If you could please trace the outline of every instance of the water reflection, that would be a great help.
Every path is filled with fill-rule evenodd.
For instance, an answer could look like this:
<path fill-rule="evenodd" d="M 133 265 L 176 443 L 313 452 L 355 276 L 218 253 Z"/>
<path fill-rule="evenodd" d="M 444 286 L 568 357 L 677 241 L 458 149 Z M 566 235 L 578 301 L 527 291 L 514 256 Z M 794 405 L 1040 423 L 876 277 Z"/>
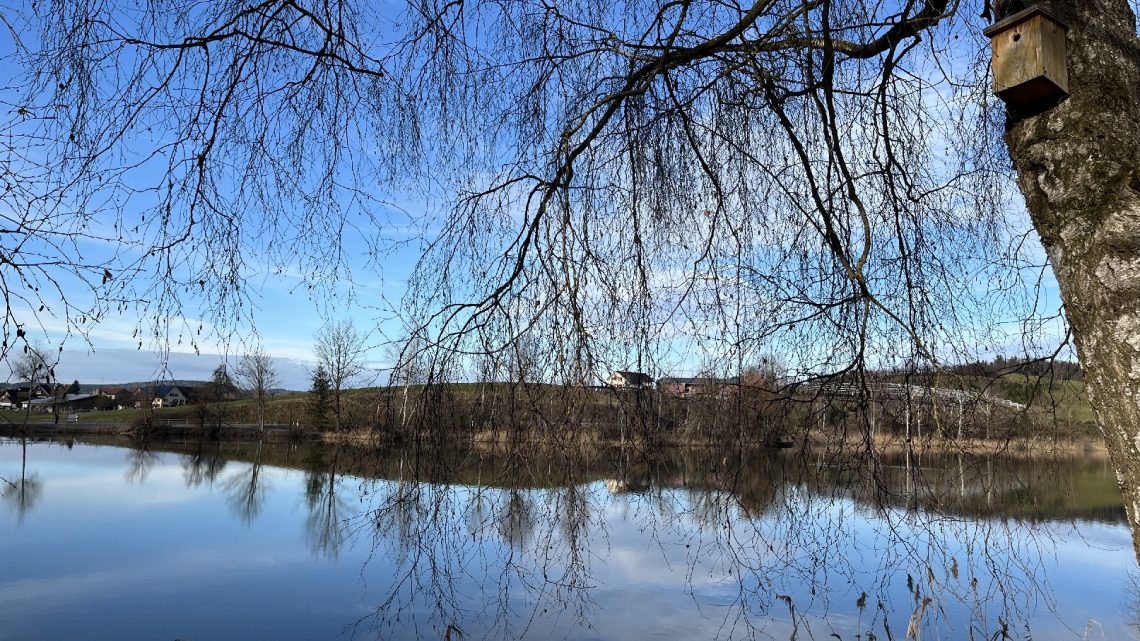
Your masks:
<path fill-rule="evenodd" d="M 516 488 L 507 489 L 507 499 L 498 511 L 496 520 L 499 533 L 508 544 L 517 549 L 524 549 L 532 543 L 536 526 L 535 507 L 532 503 L 531 495 Z M 473 532 L 478 532 L 481 528 L 482 524 L 481 520 L 470 521 L 468 529 Z M 469 511 L 469 517 L 480 518 L 484 512 L 481 510 Z M 483 492 L 477 492 L 478 499 L 481 504 L 484 498 Z"/>
<path fill-rule="evenodd" d="M 124 476 L 128 483 L 145 483 L 152 469 L 160 460 L 160 453 L 151 449 L 151 443 L 145 440 L 132 443 L 131 449 L 127 450 L 127 468 Z"/>
<path fill-rule="evenodd" d="M 227 461 L 222 455 L 222 444 L 218 441 L 199 441 L 193 445 L 192 452 L 181 455 L 181 464 L 186 487 L 193 488 L 205 484 L 212 487 L 225 468 Z"/>
<path fill-rule="evenodd" d="M 1063 516 L 1124 523 L 1124 511 L 1112 497 L 1112 475 L 1107 469 L 1074 464 L 1066 476 L 1054 465 L 1034 462 L 969 460 L 962 456 L 882 457 L 870 465 L 828 461 L 779 460 L 768 455 L 730 459 L 685 452 L 616 468 L 612 477 L 601 479 L 571 461 L 545 466 L 548 474 L 520 487 L 519 479 L 492 475 L 502 488 L 454 487 L 470 474 L 470 461 L 449 461 L 441 479 L 429 469 L 414 486 L 404 476 L 374 497 L 378 541 L 389 546 L 406 581 L 386 596 L 371 622 L 379 629 L 395 617 L 418 616 L 417 622 L 439 633 L 458 623 L 491 636 L 514 635 L 520 618 L 532 626 L 538 617 L 567 617 L 586 627 L 599 616 L 597 560 L 603 557 L 615 515 L 633 525 L 667 566 L 684 569 L 690 593 L 701 606 L 721 613 L 730 636 L 780 630 L 775 636 L 816 635 L 919 638 L 955 630 L 972 638 L 1003 638 L 1024 632 L 1040 603 L 1055 604 L 1044 557 L 1066 529 L 1035 527 Z M 470 613 L 488 605 L 487 600 L 471 602 L 460 587 L 472 570 L 465 560 L 479 558 L 480 591 L 499 607 L 473 621 Z M 487 515 L 492 513 L 501 548 L 484 538 Z M 1099 491 L 1075 491 L 1091 478 L 1100 479 Z M 466 523 L 461 537 L 450 525 Z"/>
<path fill-rule="evenodd" d="M 173 481 L 189 490 L 216 488 L 229 513 L 248 530 L 263 520 L 279 531 L 291 508 L 301 514 L 293 535 L 315 563 L 348 563 L 344 576 L 365 582 L 367 614 L 341 615 L 336 624 L 392 638 L 548 638 L 639 639 L 662 634 L 678 638 L 1034 638 L 1079 637 L 1086 626 L 1109 625 L 1108 636 L 1135 630 L 1137 595 L 1126 596 L 1124 579 L 1103 574 L 1128 554 L 1112 556 L 1126 522 L 1112 471 L 1100 459 L 1064 461 L 902 453 L 857 459 L 826 455 L 699 449 L 527 456 L 475 451 L 381 453 L 344 446 L 311 446 L 265 442 L 223 443 L 143 443 L 126 452 L 126 482 L 137 485 Z M 28 466 L 25 446 L 19 474 L 2 474 L 5 503 L 23 519 L 36 503 L 44 483 Z M 1119 602 L 1106 603 L 1102 593 L 1115 580 Z M 26 506 L 13 490 L 27 485 Z"/>
<path fill-rule="evenodd" d="M 308 513 L 305 522 L 305 536 L 313 556 L 336 559 L 347 537 L 349 501 L 344 497 L 339 467 L 341 448 L 335 445 L 330 453 L 321 449 L 312 449 L 307 459 L 307 468 L 304 482 L 306 503 Z"/>
<path fill-rule="evenodd" d="M 43 490 L 43 483 L 40 479 L 38 473 L 34 471 L 29 472 L 27 465 L 27 439 L 23 438 L 19 439 L 21 452 L 19 474 L 9 478 L 0 475 L 0 499 L 16 514 L 18 522 L 22 522 L 29 512 L 34 509 L 42 496 Z"/>
<path fill-rule="evenodd" d="M 260 516 L 264 500 L 269 489 L 269 483 L 266 477 L 262 472 L 262 458 L 264 446 L 263 441 L 257 441 L 250 461 L 225 479 L 222 486 L 227 498 L 227 502 L 234 514 L 238 516 L 241 521 L 247 525 Z"/>

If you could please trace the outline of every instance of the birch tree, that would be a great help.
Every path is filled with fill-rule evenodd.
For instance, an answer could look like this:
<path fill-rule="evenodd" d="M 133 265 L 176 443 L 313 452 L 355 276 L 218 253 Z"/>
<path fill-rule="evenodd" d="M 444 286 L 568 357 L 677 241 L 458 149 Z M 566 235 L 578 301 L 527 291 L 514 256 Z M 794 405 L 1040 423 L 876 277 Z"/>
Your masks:
<path fill-rule="evenodd" d="M 1071 326 L 1091 402 L 1119 479 L 1134 534 L 1140 531 L 1140 172 L 1140 42 L 1137 38 L 1135 13 L 1125 0 L 1068 0 L 1054 3 L 1054 9 L 1068 24 L 1068 68 L 1070 83 L 1068 99 L 1042 113 L 1006 120 L 1005 139 L 1034 225 L 1046 249 L 1064 301 L 1066 317 Z M 1140 536 L 1134 535 L 1134 545 L 1140 559 Z"/>

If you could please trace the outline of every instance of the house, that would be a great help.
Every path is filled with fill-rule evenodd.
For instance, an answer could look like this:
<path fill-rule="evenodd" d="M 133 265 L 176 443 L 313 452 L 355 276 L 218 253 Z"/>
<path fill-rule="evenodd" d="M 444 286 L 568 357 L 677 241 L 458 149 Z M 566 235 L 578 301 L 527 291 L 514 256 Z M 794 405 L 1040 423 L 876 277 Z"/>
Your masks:
<path fill-rule="evenodd" d="M 150 406 L 154 399 L 157 386 L 153 385 L 147 385 L 143 386 L 137 386 L 133 387 L 128 390 L 129 400 L 128 407 L 132 407 L 138 409 Z"/>
<path fill-rule="evenodd" d="M 740 377 L 725 378 L 705 377 L 663 377 L 657 381 L 658 390 L 667 393 L 686 397 L 691 396 L 729 396 L 737 393 L 740 386 Z"/>
<path fill-rule="evenodd" d="M 151 406 L 155 408 L 183 406 L 187 403 L 187 397 L 176 385 L 162 385 L 155 388 L 151 402 Z"/>
<path fill-rule="evenodd" d="M 39 399 L 51 396 L 49 388 L 46 385 L 39 384 L 30 386 L 10 388 L 0 391 L 0 407 L 9 408 L 21 408 L 25 402 L 31 399 Z"/>
<path fill-rule="evenodd" d="M 30 401 L 29 405 L 34 409 L 45 412 L 52 411 L 66 412 L 87 411 L 95 409 L 97 403 L 101 397 L 96 394 L 64 394 L 66 395 L 37 398 Z"/>
<path fill-rule="evenodd" d="M 102 401 L 98 406 L 103 409 L 123 409 L 135 406 L 132 391 L 124 387 L 103 387 L 98 389 L 95 393 L 101 397 Z"/>
<path fill-rule="evenodd" d="M 653 384 L 653 378 L 646 374 L 640 372 L 624 371 L 614 371 L 607 380 L 608 386 L 621 389 L 631 389 L 638 390 L 651 388 Z"/>

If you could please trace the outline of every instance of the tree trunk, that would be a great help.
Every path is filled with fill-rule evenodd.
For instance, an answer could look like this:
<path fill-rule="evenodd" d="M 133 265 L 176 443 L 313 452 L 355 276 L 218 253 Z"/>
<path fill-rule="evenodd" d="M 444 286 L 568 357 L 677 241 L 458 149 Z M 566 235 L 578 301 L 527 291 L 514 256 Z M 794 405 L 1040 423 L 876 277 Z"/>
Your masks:
<path fill-rule="evenodd" d="M 1051 8 L 1070 25 L 1067 38 L 1070 97 L 1040 114 L 1009 117 L 1006 140 L 1031 217 L 1051 260 L 1085 376 L 1086 388 L 1122 489 L 1138 560 L 1140 556 L 1140 251 L 1140 44 L 1128 0 L 1053 0 Z"/>

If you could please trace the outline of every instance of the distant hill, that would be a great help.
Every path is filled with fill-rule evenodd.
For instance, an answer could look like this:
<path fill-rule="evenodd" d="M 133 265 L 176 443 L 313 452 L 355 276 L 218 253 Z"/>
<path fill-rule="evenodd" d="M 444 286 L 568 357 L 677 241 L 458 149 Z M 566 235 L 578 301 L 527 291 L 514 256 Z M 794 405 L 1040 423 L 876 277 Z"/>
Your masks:
<path fill-rule="evenodd" d="M 138 387 L 165 385 L 172 385 L 186 387 L 202 387 L 210 385 L 211 381 L 204 380 L 176 379 L 175 380 L 151 381 L 135 381 L 124 383 L 118 383 L 114 382 L 98 384 L 85 384 L 81 382 L 80 387 L 80 393 L 91 393 L 103 388 L 123 388 L 132 389 Z M 268 391 L 270 396 L 276 396 L 297 393 L 296 391 L 282 388 L 275 388 Z M 8 383 L 7 387 L 27 386 L 27 383 Z M 59 385 L 68 385 L 66 381 L 60 381 Z"/>
<path fill-rule="evenodd" d="M 991 361 L 981 361 L 948 367 L 951 372 L 965 376 L 997 377 L 1015 374 L 1058 380 L 1084 380 L 1079 364 L 1070 361 L 1057 359 L 1028 359 L 1020 357 L 1010 358 L 999 356 Z"/>
<path fill-rule="evenodd" d="M 207 381 L 184 379 L 174 379 L 176 380 L 148 381 L 135 381 L 123 383 L 117 383 L 113 382 L 97 384 L 86 384 L 81 381 L 80 386 L 81 393 L 91 393 L 102 388 L 125 388 L 132 389 L 138 387 L 165 385 L 170 385 L 192 387 L 197 387 L 209 385 L 211 381 Z M 58 381 L 62 385 L 67 385 L 67 381 Z"/>

